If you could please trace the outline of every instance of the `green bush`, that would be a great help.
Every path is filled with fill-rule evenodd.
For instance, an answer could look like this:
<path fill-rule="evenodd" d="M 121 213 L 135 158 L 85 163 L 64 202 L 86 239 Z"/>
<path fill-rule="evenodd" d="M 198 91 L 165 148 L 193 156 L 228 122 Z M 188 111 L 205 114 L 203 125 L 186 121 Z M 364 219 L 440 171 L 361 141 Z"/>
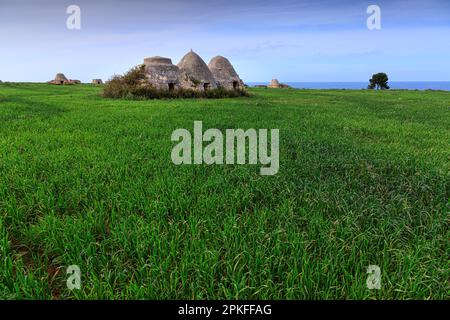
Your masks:
<path fill-rule="evenodd" d="M 137 100 L 150 99 L 210 99 L 231 98 L 249 96 L 249 93 L 245 90 L 241 89 L 237 90 L 228 90 L 221 88 L 202 91 L 190 89 L 162 90 L 156 88 L 146 81 L 145 69 L 144 65 L 140 65 L 133 68 L 122 76 L 118 75 L 113 76 L 104 86 L 103 96 L 108 98 L 119 99 Z"/>

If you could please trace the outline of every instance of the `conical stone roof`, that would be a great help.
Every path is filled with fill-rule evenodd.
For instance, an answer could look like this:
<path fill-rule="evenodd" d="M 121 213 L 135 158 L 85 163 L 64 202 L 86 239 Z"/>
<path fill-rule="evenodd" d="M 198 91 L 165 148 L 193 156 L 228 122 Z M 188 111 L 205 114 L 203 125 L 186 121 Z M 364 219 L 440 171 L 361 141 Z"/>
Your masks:
<path fill-rule="evenodd" d="M 56 73 L 55 79 L 54 81 L 58 83 L 64 82 L 68 82 L 69 81 L 64 74 L 60 73 L 58 73 L 57 75 Z"/>
<path fill-rule="evenodd" d="M 227 58 L 220 56 L 216 56 L 210 61 L 208 66 L 215 79 L 219 86 L 223 87 L 227 89 L 235 89 L 243 85 L 242 81 L 229 60 Z"/>
<path fill-rule="evenodd" d="M 215 79 L 213 75 L 206 64 L 199 55 L 192 51 L 185 55 L 179 63 L 178 66 L 182 74 L 182 79 L 185 83 L 186 87 L 190 86 L 190 87 L 199 89 L 206 88 L 217 88 Z"/>

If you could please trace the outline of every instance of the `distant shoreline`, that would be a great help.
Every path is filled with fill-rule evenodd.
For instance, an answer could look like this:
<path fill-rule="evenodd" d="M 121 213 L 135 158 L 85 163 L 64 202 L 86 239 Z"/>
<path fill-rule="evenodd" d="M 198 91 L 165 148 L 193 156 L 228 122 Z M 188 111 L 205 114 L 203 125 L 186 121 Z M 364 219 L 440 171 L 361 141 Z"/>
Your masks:
<path fill-rule="evenodd" d="M 368 80 L 367 82 L 283 82 L 294 88 L 301 89 L 313 89 L 322 90 L 326 89 L 333 90 L 331 89 L 342 90 L 357 90 L 366 89 L 368 84 Z M 433 90 L 450 91 L 450 81 L 418 81 L 404 82 L 398 81 L 400 82 L 389 82 L 391 89 L 398 90 Z M 247 82 L 246 84 L 252 87 L 256 85 L 268 85 L 268 82 Z"/>

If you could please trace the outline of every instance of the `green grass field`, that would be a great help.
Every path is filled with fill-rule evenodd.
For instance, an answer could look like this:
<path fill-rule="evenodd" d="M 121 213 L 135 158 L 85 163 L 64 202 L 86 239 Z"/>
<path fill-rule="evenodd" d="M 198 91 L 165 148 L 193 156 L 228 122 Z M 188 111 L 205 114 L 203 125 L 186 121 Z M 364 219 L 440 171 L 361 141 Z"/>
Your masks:
<path fill-rule="evenodd" d="M 100 96 L 101 88 L 87 85 L 60 87 L 38 84 L 0 84 L 0 298 L 5 299 L 447 299 L 450 294 L 449 242 L 450 146 L 450 93 L 392 91 L 388 92 L 281 90 L 251 89 L 252 97 L 222 100 L 125 101 L 104 99 Z M 271 178 L 259 175 L 260 166 L 174 166 L 170 157 L 174 143 L 170 142 L 171 133 L 178 128 L 192 129 L 195 120 L 203 121 L 204 128 L 280 129 L 280 172 Z M 382 272 L 382 290 L 367 290 L 366 273 L 368 265 L 379 265 Z M 79 265 L 83 274 L 81 290 L 68 291 L 66 268 L 71 265 Z"/>

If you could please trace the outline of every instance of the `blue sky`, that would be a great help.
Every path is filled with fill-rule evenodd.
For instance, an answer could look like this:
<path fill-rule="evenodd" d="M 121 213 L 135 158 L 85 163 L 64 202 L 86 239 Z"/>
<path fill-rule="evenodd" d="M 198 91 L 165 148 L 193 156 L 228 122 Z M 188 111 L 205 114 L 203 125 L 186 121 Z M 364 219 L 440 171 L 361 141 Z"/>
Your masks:
<path fill-rule="evenodd" d="M 366 81 L 375 72 L 388 72 L 392 81 L 450 81 L 450 1 L 446 0 L 377 0 L 367 1 L 345 0 L 295 0 L 261 1 L 209 0 L 121 0 L 0 0 L 0 81 L 48 81 L 58 72 L 64 72 L 68 78 L 89 81 L 94 78 L 108 79 L 111 75 L 121 73 L 142 62 L 145 57 L 157 55 L 171 57 L 175 64 L 192 48 L 208 62 L 214 55 L 224 55 L 232 61 L 241 77 L 248 82 L 267 81 L 275 77 L 285 82 L 298 81 L 306 82 L 325 81 Z M 382 30 L 371 31 L 366 27 L 367 7 L 372 4 L 381 6 Z M 81 30 L 67 30 L 67 7 L 74 4 L 81 8 Z"/>

